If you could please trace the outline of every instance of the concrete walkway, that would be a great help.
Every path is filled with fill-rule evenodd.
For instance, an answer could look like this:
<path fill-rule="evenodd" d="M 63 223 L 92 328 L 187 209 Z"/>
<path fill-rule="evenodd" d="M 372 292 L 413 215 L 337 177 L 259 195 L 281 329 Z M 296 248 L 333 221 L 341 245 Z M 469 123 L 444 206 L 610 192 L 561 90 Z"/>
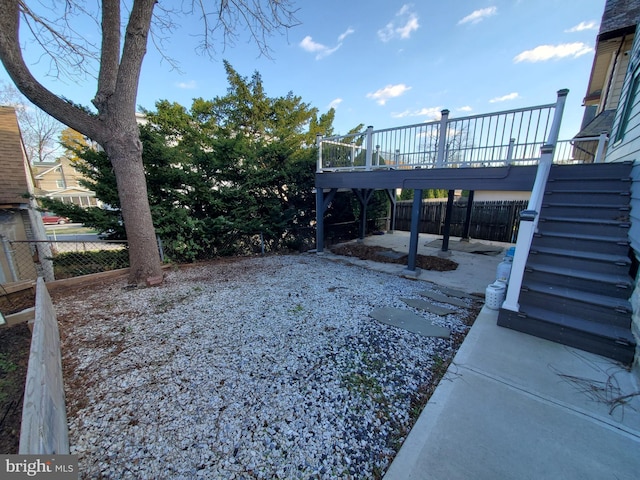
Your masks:
<path fill-rule="evenodd" d="M 617 363 L 602 357 L 497 326 L 497 312 L 485 306 L 464 341 L 447 373 L 437 388 L 386 474 L 385 480 L 427 479 L 431 480 L 568 479 L 640 479 L 640 382 L 638 377 Z M 467 253 L 454 250 L 457 239 L 451 238 L 451 259 L 459 263 L 458 269 L 450 272 L 417 272 L 415 278 L 481 295 L 495 278 L 496 267 L 503 257 Z M 390 234 L 367 237 L 364 244 L 384 246 L 408 253 L 408 232 Z M 418 254 L 437 255 L 439 250 L 425 246 L 441 236 L 420 234 Z M 354 260 L 370 268 L 401 274 L 406 267 Z"/>
<path fill-rule="evenodd" d="M 640 390 L 637 377 L 613 361 L 591 354 L 497 326 L 497 312 L 484 307 L 446 374 L 428 403 L 385 476 L 385 480 L 528 479 L 640 479 Z"/>

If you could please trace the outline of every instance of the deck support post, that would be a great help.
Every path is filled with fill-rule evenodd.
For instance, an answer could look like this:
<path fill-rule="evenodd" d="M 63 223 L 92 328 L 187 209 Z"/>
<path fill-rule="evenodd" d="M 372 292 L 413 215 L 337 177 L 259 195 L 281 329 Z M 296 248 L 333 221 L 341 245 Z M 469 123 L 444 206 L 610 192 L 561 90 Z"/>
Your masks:
<path fill-rule="evenodd" d="M 419 228 L 422 199 L 422 189 L 415 189 L 412 207 L 411 220 L 410 241 L 408 257 L 408 263 L 407 270 L 415 273 L 416 267 L 419 233 Z"/>
<path fill-rule="evenodd" d="M 323 188 L 316 187 L 316 253 L 323 253 L 324 247 L 324 213 L 333 199 L 337 191 L 336 188 L 330 190 L 325 199 Z"/>
<path fill-rule="evenodd" d="M 464 226 L 461 240 L 466 242 L 470 241 L 470 229 L 474 196 L 474 190 L 470 190 L 469 192 L 466 213 Z"/>
<path fill-rule="evenodd" d="M 450 229 L 451 224 L 453 207 L 454 198 L 455 190 L 449 190 L 448 193 L 447 203 L 445 215 L 445 221 L 443 233 L 443 238 L 441 252 L 447 252 L 449 247 Z"/>
<path fill-rule="evenodd" d="M 360 215 L 360 228 L 359 239 L 362 240 L 366 237 L 367 206 L 375 190 L 373 189 L 352 189 L 358 199 L 361 206 Z"/>
<path fill-rule="evenodd" d="M 388 228 L 387 233 L 393 233 L 395 229 L 396 215 L 396 208 L 397 204 L 396 193 L 395 189 L 386 189 L 385 191 L 389 199 L 390 203 L 389 225 Z"/>

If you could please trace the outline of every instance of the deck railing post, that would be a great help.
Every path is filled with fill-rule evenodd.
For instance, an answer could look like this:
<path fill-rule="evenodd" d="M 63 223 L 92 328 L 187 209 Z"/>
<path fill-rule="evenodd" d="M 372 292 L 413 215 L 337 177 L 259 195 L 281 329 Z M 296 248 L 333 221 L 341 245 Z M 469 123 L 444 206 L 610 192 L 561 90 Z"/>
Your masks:
<path fill-rule="evenodd" d="M 604 153 L 606 145 L 608 141 L 608 136 L 607 132 L 602 132 L 599 136 L 598 142 L 598 146 L 596 151 L 594 159 L 594 163 L 600 163 L 604 161 Z"/>
<path fill-rule="evenodd" d="M 515 254 L 513 261 L 505 300 L 501 308 L 515 312 L 519 312 L 519 297 L 522 286 L 523 277 L 529 250 L 534 233 L 538 212 L 534 211 L 527 210 L 520 212 L 520 222 Z M 521 254 L 526 248 L 526 253 Z"/>
<path fill-rule="evenodd" d="M 400 150 L 396 148 L 394 158 L 396 168 L 397 167 L 399 166 L 400 153 Z"/>
<path fill-rule="evenodd" d="M 567 96 L 569 92 L 568 88 L 557 91 L 557 101 L 556 103 L 553 121 L 550 130 L 549 137 L 547 138 L 546 145 L 550 145 L 555 147 L 558 139 L 562 118 Z"/>
<path fill-rule="evenodd" d="M 554 145 L 544 145 L 541 150 L 542 151 L 530 199 L 528 203 L 527 209 L 520 214 L 521 220 L 516 243 L 516 249 L 514 257 L 505 301 L 501 307 L 518 313 L 519 310 L 519 296 L 526 263 L 535 231 L 537 227 L 539 215 L 543 199 L 547 181 L 553 159 Z"/>
<path fill-rule="evenodd" d="M 445 151 L 447 140 L 447 129 L 449 110 L 445 109 L 441 111 L 441 118 L 439 127 L 438 144 L 438 151 L 436 163 L 436 168 L 442 168 L 446 165 L 444 163 L 445 155 Z"/>
<path fill-rule="evenodd" d="M 511 164 L 513 157 L 513 152 L 515 144 L 515 138 L 511 138 L 508 145 L 507 156 L 506 160 L 507 164 Z"/>
<path fill-rule="evenodd" d="M 318 148 L 317 168 L 317 172 L 321 172 L 323 167 L 322 154 L 322 139 L 323 139 L 322 135 L 318 134 L 316 136 L 316 144 Z"/>
<path fill-rule="evenodd" d="M 366 132 L 366 161 L 365 165 L 367 170 L 371 170 L 372 165 L 373 149 L 373 138 L 372 134 L 373 130 L 373 126 L 368 126 Z"/>

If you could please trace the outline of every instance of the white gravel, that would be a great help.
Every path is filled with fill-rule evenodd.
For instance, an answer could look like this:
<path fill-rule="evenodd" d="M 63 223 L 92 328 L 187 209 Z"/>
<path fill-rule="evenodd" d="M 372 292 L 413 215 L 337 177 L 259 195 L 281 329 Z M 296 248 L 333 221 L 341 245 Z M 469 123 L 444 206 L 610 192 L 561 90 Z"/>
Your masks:
<path fill-rule="evenodd" d="M 122 280 L 55 299 L 61 327 L 71 453 L 79 455 L 81 478 L 208 479 L 377 478 L 385 472 L 416 417 L 415 401 L 431 380 L 431 367 L 455 354 L 453 341 L 424 337 L 376 322 L 367 315 L 374 308 L 389 306 L 411 309 L 399 300 L 430 288 L 429 284 L 335 262 L 311 254 L 244 259 L 171 271 L 162 286 L 137 290 L 124 290 Z M 440 317 L 412 310 L 460 335 L 469 328 L 460 320 L 469 314 L 463 308 L 458 313 Z"/>

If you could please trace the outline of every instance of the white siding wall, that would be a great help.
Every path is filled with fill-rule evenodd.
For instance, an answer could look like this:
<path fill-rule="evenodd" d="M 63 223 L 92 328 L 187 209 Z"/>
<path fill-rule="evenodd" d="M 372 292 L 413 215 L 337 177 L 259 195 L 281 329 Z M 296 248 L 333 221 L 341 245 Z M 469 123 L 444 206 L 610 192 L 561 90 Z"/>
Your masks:
<path fill-rule="evenodd" d="M 614 54 L 611 61 L 616 63 L 611 65 L 613 72 L 613 78 L 604 108 L 608 110 L 617 108 L 621 95 L 626 73 L 628 68 L 631 55 L 624 53 L 632 50 L 633 44 L 633 37 L 628 35 L 625 39 L 623 44 L 620 49 L 620 54 L 616 59 Z"/>

